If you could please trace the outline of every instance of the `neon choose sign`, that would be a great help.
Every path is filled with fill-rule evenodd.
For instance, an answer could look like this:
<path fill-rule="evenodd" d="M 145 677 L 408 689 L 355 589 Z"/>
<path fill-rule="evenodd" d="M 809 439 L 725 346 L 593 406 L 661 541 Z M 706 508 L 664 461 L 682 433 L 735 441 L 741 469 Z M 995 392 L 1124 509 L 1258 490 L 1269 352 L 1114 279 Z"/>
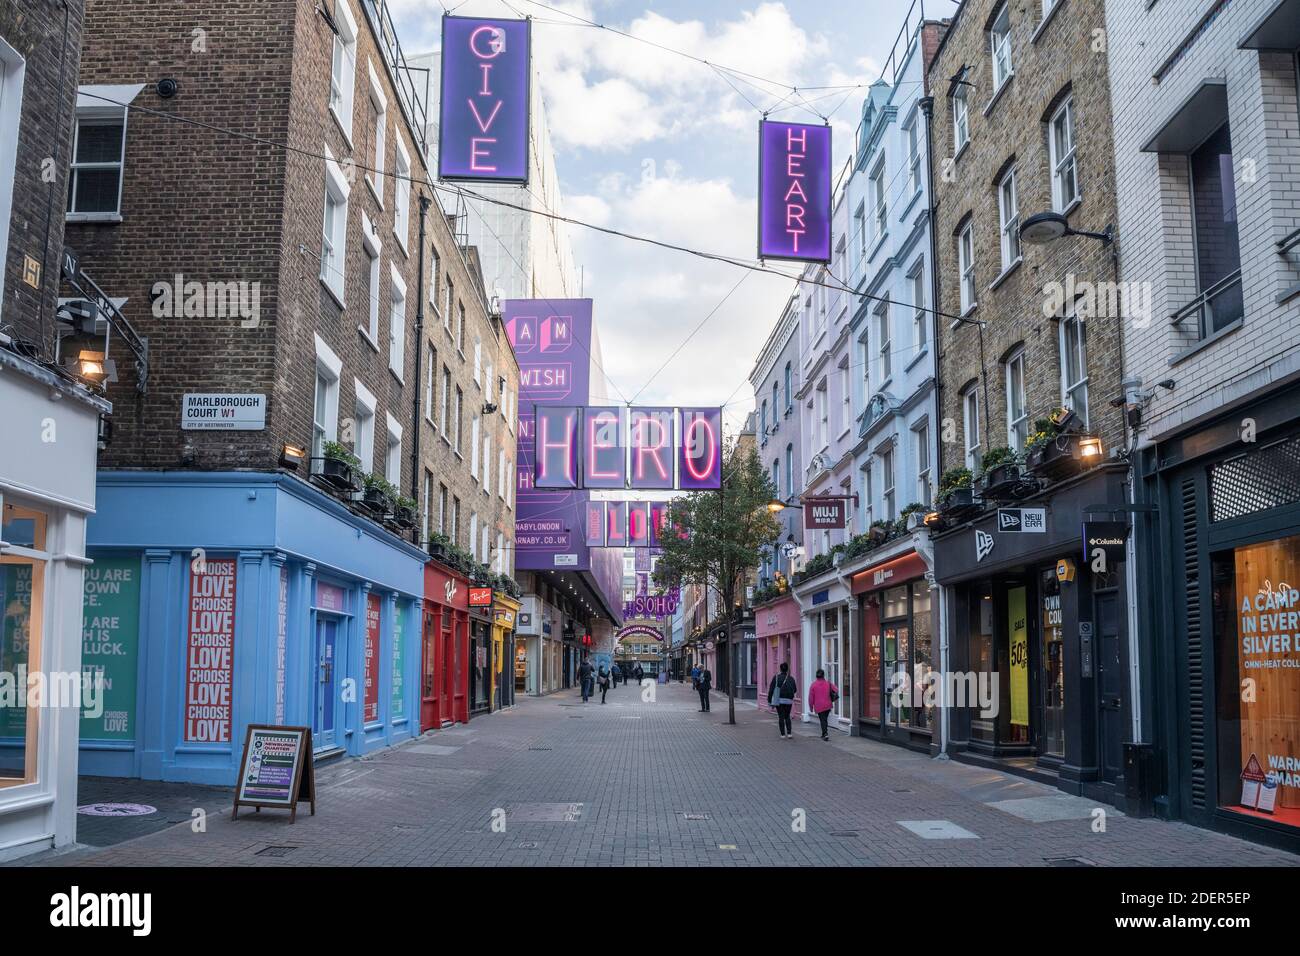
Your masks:
<path fill-rule="evenodd" d="M 551 406 L 540 405 L 536 408 L 533 488 L 544 489 L 715 490 L 721 488 L 722 429 L 720 408 L 638 408 Z"/>
<path fill-rule="evenodd" d="M 441 91 L 439 138 L 439 177 L 444 180 L 492 181 L 528 183 L 531 31 L 528 20 L 496 19 L 444 16 L 442 22 Z"/>

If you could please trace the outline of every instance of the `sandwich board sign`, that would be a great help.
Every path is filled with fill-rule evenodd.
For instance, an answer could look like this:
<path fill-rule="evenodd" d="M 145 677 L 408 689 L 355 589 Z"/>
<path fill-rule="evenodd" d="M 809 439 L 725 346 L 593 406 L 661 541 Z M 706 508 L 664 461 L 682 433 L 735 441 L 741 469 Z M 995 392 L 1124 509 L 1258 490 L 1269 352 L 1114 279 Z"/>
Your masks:
<path fill-rule="evenodd" d="M 315 815 L 315 789 L 310 728 L 257 724 L 249 724 L 240 764 L 232 817 L 233 821 L 241 806 L 252 806 L 258 813 L 262 807 L 290 809 L 290 823 L 295 822 L 298 801 L 310 801 L 311 815 Z"/>

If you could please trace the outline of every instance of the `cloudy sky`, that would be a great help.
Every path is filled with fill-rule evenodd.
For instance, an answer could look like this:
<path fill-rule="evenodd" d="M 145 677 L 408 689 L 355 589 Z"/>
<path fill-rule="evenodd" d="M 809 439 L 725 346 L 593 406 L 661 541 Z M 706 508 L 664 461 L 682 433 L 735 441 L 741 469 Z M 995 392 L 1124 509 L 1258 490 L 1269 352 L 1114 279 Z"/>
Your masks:
<path fill-rule="evenodd" d="M 913 0 L 545 0 L 444 0 L 458 15 L 532 15 L 536 59 L 568 216 L 701 250 L 754 260 L 756 243 L 757 127 L 763 109 L 782 119 L 814 122 L 827 115 L 835 128 L 835 167 L 848 157 L 867 85 L 877 79 Z M 609 396 L 649 404 L 705 405 L 727 402 L 728 430 L 734 430 L 754 403 L 747 376 L 793 285 L 786 277 L 748 274 L 738 268 L 573 227 L 570 237 L 601 332 Z M 438 49 L 442 0 L 390 0 L 404 48 L 413 53 Z M 762 79 L 744 79 L 614 33 L 577 24 L 564 10 Z M 948 16 L 955 7 L 953 0 L 925 0 L 928 16 Z M 714 315 L 651 383 L 651 377 L 711 311 Z M 799 100 L 782 85 L 800 87 Z"/>

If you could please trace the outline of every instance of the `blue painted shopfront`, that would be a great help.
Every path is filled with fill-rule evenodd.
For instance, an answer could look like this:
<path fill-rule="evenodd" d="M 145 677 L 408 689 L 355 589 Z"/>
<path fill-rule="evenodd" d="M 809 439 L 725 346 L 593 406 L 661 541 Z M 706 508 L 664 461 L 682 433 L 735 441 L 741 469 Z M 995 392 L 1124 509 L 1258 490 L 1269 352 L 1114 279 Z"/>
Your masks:
<path fill-rule="evenodd" d="M 291 475 L 259 473 L 100 473 L 97 510 L 88 525 L 89 568 L 83 638 L 86 670 L 103 670 L 103 714 L 82 716 L 79 771 L 89 774 L 233 785 L 246 725 L 256 723 L 312 726 L 316 754 L 364 754 L 418 734 L 424 553 Z"/>

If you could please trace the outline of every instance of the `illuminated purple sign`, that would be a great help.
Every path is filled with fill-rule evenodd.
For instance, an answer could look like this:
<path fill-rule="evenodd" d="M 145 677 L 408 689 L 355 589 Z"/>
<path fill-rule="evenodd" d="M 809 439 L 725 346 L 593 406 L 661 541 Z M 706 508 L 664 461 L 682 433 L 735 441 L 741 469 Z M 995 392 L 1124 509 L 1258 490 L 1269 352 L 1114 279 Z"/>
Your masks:
<path fill-rule="evenodd" d="M 627 471 L 622 409 L 606 407 L 589 407 L 583 410 L 583 484 L 584 488 L 621 489 L 626 485 Z"/>
<path fill-rule="evenodd" d="M 538 406 L 535 413 L 536 455 L 536 470 L 534 487 L 540 489 L 576 489 L 579 485 L 577 457 L 579 422 L 578 409 L 560 406 Z"/>
<path fill-rule="evenodd" d="M 672 408 L 635 408 L 630 411 L 629 438 L 631 465 L 631 487 L 635 489 L 671 489 L 675 487 L 673 450 L 674 440 L 673 422 L 674 417 Z"/>
<path fill-rule="evenodd" d="M 643 501 L 629 503 L 628 514 L 627 542 L 630 547 L 648 548 L 650 541 L 649 516 L 649 502 Z"/>
<path fill-rule="evenodd" d="M 624 548 L 628 543 L 628 502 L 606 502 L 606 542 L 608 547 Z"/>
<path fill-rule="evenodd" d="M 716 490 L 721 488 L 721 443 L 722 437 L 721 408 L 680 408 L 679 450 L 680 454 L 679 487 L 688 490 Z"/>
<path fill-rule="evenodd" d="M 588 547 L 604 547 L 606 543 L 605 536 L 605 503 L 601 501 L 588 501 L 584 504 L 584 534 L 585 542 Z"/>
<path fill-rule="evenodd" d="M 528 183 L 531 21 L 444 16 L 442 22 L 441 89 L 439 140 L 439 178 L 446 180 L 492 181 Z"/>
<path fill-rule="evenodd" d="M 823 262 L 831 261 L 832 168 L 831 163 L 831 128 L 827 125 L 796 124 L 763 120 L 760 124 L 759 213 L 759 258 Z"/>

